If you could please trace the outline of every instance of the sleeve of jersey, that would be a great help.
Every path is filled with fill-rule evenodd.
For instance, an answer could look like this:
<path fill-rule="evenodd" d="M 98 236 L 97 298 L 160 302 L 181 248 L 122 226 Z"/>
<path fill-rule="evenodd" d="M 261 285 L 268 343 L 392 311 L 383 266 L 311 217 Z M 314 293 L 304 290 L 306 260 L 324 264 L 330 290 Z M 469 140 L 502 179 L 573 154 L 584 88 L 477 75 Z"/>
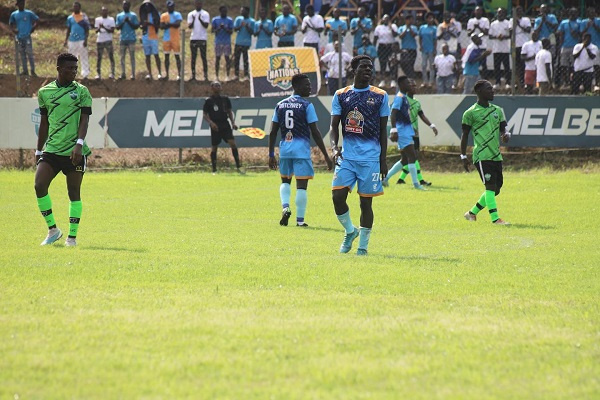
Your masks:
<path fill-rule="evenodd" d="M 48 112 L 45 103 L 43 93 L 40 89 L 40 91 L 38 91 L 38 103 L 41 115 L 48 115 Z"/>
<path fill-rule="evenodd" d="M 393 109 L 400 110 L 402 102 L 402 96 L 400 95 L 396 95 L 392 104 L 391 108 Z"/>
<path fill-rule="evenodd" d="M 84 87 L 84 91 L 83 89 L 81 95 L 81 100 L 80 104 L 81 108 L 81 112 L 84 114 L 91 115 L 92 113 L 92 98 L 90 93 L 88 89 Z"/>
<path fill-rule="evenodd" d="M 384 97 L 382 103 L 380 107 L 379 113 L 380 117 L 387 117 L 390 115 L 390 111 L 388 94 L 386 93 L 385 92 Z"/>
<path fill-rule="evenodd" d="M 337 93 L 336 93 L 333 98 L 332 103 L 332 108 L 331 115 L 334 116 L 341 116 L 342 111 L 341 107 Z"/>
<path fill-rule="evenodd" d="M 465 125 L 471 126 L 471 117 L 470 119 L 471 114 L 468 110 L 464 112 L 462 118 L 462 124 Z"/>
<path fill-rule="evenodd" d="M 318 118 L 314 107 L 312 103 L 308 105 L 307 109 L 307 113 L 306 115 L 308 124 L 318 122 Z"/>
<path fill-rule="evenodd" d="M 498 110 L 499 108 L 500 118 L 500 122 L 506 122 L 505 114 L 503 108 L 499 107 Z"/>
<path fill-rule="evenodd" d="M 278 107 L 276 106 L 273 114 L 272 121 L 272 122 L 279 123 L 278 112 L 277 113 Z"/>

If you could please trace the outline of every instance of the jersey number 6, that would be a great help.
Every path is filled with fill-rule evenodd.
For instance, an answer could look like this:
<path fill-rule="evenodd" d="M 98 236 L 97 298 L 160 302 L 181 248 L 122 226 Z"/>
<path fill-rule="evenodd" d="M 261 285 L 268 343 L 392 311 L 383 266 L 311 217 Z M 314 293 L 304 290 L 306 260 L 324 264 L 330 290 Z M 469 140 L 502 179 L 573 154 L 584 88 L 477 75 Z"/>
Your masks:
<path fill-rule="evenodd" d="M 294 127 L 293 110 L 286 110 L 285 113 L 285 127 L 288 129 L 293 129 Z"/>

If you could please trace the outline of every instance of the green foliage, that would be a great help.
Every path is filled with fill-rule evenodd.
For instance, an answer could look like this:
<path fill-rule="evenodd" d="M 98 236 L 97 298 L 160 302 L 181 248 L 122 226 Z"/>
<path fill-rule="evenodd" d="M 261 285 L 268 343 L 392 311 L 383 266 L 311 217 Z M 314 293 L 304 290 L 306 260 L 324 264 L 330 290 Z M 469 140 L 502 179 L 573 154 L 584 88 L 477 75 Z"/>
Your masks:
<path fill-rule="evenodd" d="M 127 172 L 86 174 L 82 190 L 83 214 L 77 248 L 64 248 L 62 243 L 40 248 L 46 230 L 35 204 L 32 172 L 0 171 L 0 202 L 2 213 L 0 270 L 0 398 L 283 398 L 531 399 L 600 398 L 599 294 L 598 249 L 598 173 L 533 171 L 505 174 L 505 185 L 498 199 L 499 214 L 514 226 L 493 226 L 484 211 L 475 224 L 461 218 L 484 190 L 476 174 L 426 174 L 435 183 L 428 192 L 417 192 L 407 185 L 390 187 L 384 196 L 374 199 L 375 222 L 368 257 L 338 254 L 343 232 L 332 211 L 329 174 L 319 173 L 309 184 L 308 228 L 279 227 L 278 173 L 238 175 L 230 174 Z M 58 224 L 66 230 L 68 203 L 63 175 L 58 175 L 50 190 Z M 355 192 L 348 197 L 354 223 L 359 224 L 359 208 Z"/>

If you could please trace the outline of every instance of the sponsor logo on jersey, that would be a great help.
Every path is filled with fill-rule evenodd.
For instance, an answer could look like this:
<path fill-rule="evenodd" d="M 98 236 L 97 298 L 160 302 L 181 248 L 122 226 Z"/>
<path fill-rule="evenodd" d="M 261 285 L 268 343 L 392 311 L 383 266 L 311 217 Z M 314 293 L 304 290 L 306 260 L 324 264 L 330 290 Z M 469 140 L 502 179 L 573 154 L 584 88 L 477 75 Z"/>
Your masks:
<path fill-rule="evenodd" d="M 347 114 L 345 121 L 345 128 L 346 132 L 359 133 L 363 133 L 364 121 L 364 117 L 358 110 L 356 106 L 354 109 Z"/>

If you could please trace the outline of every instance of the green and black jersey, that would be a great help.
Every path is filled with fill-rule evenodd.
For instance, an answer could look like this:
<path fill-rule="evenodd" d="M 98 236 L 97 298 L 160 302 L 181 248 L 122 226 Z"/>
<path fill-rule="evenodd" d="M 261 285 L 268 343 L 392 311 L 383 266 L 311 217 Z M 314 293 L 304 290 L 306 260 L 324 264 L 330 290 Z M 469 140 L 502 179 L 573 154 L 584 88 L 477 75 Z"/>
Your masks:
<path fill-rule="evenodd" d="M 407 96 L 409 105 L 409 112 L 410 116 L 411 124 L 415 133 L 415 136 L 418 136 L 418 118 L 419 114 L 422 110 L 420 101 L 419 101 L 413 97 Z"/>
<path fill-rule="evenodd" d="M 495 161 L 502 161 L 502 156 L 500 152 L 500 126 L 501 122 L 506 121 L 502 108 L 496 105 L 490 103 L 488 107 L 484 107 L 476 103 L 463 113 L 462 124 L 470 126 L 471 128 L 470 132 L 473 136 L 474 143 L 473 154 L 473 163 L 486 160 Z"/>
<path fill-rule="evenodd" d="M 76 144 L 81 113 L 91 115 L 91 111 L 92 99 L 89 90 L 83 85 L 74 81 L 68 85 L 63 87 L 55 80 L 38 90 L 38 102 L 41 115 L 47 115 L 49 124 L 48 137 L 46 142 L 44 151 L 50 153 L 62 156 L 69 156 Z M 89 148 L 85 142 L 81 154 L 88 156 L 91 152 Z"/>

